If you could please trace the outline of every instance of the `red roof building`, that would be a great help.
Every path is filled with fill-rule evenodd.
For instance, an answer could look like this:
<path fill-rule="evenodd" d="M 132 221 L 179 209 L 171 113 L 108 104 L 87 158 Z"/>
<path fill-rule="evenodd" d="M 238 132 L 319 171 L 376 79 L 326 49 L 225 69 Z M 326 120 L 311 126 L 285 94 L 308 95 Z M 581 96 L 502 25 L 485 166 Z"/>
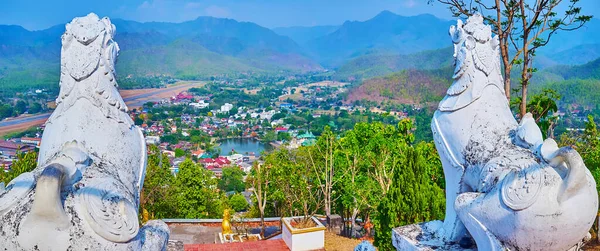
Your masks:
<path fill-rule="evenodd" d="M 21 139 L 21 143 L 27 144 L 29 145 L 33 145 L 39 147 L 41 143 L 41 138 L 23 137 Z"/>
<path fill-rule="evenodd" d="M 11 166 L 12 166 L 12 161 L 6 161 L 0 160 L 0 172 L 2 172 L 9 171 Z"/>
<path fill-rule="evenodd" d="M 227 158 L 223 157 L 219 157 L 214 159 L 210 158 L 206 158 L 202 159 L 199 161 L 205 168 L 210 169 L 217 168 L 221 168 L 225 166 L 230 165 L 231 163 Z"/>
<path fill-rule="evenodd" d="M 277 132 L 287 132 L 288 130 L 287 128 L 283 127 L 278 127 L 274 130 Z"/>
<path fill-rule="evenodd" d="M 172 100 L 177 101 L 185 100 L 189 100 L 193 99 L 193 95 L 190 94 L 186 92 L 180 92 L 177 96 L 173 97 Z"/>
<path fill-rule="evenodd" d="M 10 158 L 12 158 L 16 157 L 16 153 L 18 152 L 25 153 L 31 151 L 35 149 L 35 146 L 30 145 L 26 144 L 18 144 L 13 142 L 7 141 L 0 141 L 0 155 L 6 156 Z"/>

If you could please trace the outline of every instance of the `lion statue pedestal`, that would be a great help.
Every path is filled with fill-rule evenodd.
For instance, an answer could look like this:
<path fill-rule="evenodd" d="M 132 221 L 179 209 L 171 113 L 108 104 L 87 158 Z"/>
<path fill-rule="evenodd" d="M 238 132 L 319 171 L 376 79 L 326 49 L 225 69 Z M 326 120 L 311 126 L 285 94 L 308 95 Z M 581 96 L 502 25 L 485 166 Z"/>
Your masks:
<path fill-rule="evenodd" d="M 66 26 L 66 30 L 62 37 L 60 91 L 56 109 L 47 122 L 40 148 L 37 168 L 31 172 L 21 174 L 0 191 L 0 246 L 6 250 L 50 250 L 55 251 L 78 250 L 165 250 L 170 230 L 163 221 L 151 221 L 140 228 L 138 215 L 139 199 L 144 180 L 146 164 L 146 145 L 142 134 L 127 113 L 127 108 L 116 87 L 115 65 L 119 47 L 113 40 L 115 28 L 108 18 L 100 19 L 92 13 L 84 17 L 76 18 Z"/>
<path fill-rule="evenodd" d="M 490 27 L 484 24 L 482 16 L 475 14 L 463 24 L 460 20 L 450 28 L 450 35 L 454 45 L 454 81 L 435 113 L 431 123 L 435 144 L 441 158 L 446 182 L 446 213 L 444 221 L 436 221 L 396 228 L 392 232 L 393 245 L 399 250 L 462 250 L 466 249 L 489 250 L 535 250 L 556 251 L 578 250 L 588 236 L 598 210 L 598 197 L 595 181 L 578 153 L 570 147 L 559 148 L 553 139 L 543 140 L 541 131 L 529 113 L 519 123 L 515 120 L 505 96 L 499 56 L 498 38 L 493 36 Z"/>

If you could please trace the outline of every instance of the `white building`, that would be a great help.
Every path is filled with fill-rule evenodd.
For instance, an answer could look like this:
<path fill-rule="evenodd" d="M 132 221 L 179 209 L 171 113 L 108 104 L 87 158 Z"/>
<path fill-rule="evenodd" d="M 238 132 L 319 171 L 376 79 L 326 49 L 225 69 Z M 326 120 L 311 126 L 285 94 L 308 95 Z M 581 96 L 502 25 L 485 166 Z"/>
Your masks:
<path fill-rule="evenodd" d="M 160 144 L 160 137 L 158 136 L 146 136 L 145 139 L 146 140 L 146 144 L 151 144 L 156 145 Z"/>
<path fill-rule="evenodd" d="M 271 111 L 267 111 L 260 113 L 260 118 L 264 120 L 271 120 L 272 116 L 276 113 L 275 110 L 269 110 Z"/>
<path fill-rule="evenodd" d="M 230 161 L 230 162 L 235 163 L 242 161 L 243 157 L 243 155 L 241 154 L 233 154 L 225 157 Z"/>
<path fill-rule="evenodd" d="M 189 106 L 191 106 L 195 108 L 202 109 L 209 107 L 209 104 L 204 102 L 204 100 L 201 100 L 197 103 L 190 103 Z"/>
<path fill-rule="evenodd" d="M 220 107 L 220 112 L 222 113 L 226 113 L 230 111 L 233 107 L 233 105 L 229 103 L 226 103 Z"/>
<path fill-rule="evenodd" d="M 284 122 L 283 119 L 277 119 L 279 120 L 275 120 L 271 122 L 271 126 L 283 125 Z"/>

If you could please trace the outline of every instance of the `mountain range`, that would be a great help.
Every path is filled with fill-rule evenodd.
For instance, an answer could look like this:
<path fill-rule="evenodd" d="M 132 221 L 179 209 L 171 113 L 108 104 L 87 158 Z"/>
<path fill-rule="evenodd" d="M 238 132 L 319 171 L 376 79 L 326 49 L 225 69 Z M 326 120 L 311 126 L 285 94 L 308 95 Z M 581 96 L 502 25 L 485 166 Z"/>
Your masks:
<path fill-rule="evenodd" d="M 347 21 L 340 25 L 305 27 L 285 27 L 270 29 L 248 22 L 240 22 L 227 18 L 200 17 L 194 20 L 180 23 L 152 22 L 143 23 L 119 19 L 112 20 L 117 28 L 115 39 L 122 48 L 117 69 L 120 77 L 139 77 L 166 76 L 183 79 L 200 79 L 212 76 L 251 73 L 279 74 L 321 71 L 325 69 L 333 70 L 333 78 L 340 80 L 359 81 L 384 76 L 405 70 L 431 70 L 445 68 L 451 64 L 452 56 L 451 43 L 447 33 L 449 26 L 456 23 L 426 14 L 408 17 L 400 16 L 388 11 L 384 11 L 366 21 Z M 60 37 L 64 30 L 64 23 L 39 31 L 30 31 L 16 25 L 0 25 L 0 87 L 7 88 L 57 86 L 60 58 Z M 600 19 L 592 19 L 585 27 L 571 32 L 558 32 L 549 44 L 539 51 L 534 62 L 539 69 L 553 69 L 560 65 L 581 65 L 600 57 Z M 545 74 L 543 78 L 560 79 L 558 74 Z"/>
<path fill-rule="evenodd" d="M 334 68 L 341 65 L 349 59 L 364 55 L 382 53 L 392 53 L 405 54 L 446 47 L 450 44 L 448 29 L 454 22 L 442 20 L 428 14 L 409 17 L 400 16 L 385 10 L 373 18 L 363 22 L 346 22 L 334 32 L 307 42 L 307 46 L 312 56 L 325 66 Z"/>

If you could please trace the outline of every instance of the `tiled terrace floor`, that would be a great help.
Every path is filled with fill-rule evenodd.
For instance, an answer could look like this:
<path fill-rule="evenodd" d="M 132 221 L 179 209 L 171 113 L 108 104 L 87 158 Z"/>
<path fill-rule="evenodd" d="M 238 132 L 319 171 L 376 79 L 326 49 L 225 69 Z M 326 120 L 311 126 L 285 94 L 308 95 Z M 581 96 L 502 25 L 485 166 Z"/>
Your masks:
<path fill-rule="evenodd" d="M 251 242 L 242 242 L 219 244 L 188 244 L 184 245 L 184 250 L 187 251 L 267 251 L 265 250 L 274 251 L 289 251 L 289 249 L 281 238 L 276 240 L 253 241 Z"/>

